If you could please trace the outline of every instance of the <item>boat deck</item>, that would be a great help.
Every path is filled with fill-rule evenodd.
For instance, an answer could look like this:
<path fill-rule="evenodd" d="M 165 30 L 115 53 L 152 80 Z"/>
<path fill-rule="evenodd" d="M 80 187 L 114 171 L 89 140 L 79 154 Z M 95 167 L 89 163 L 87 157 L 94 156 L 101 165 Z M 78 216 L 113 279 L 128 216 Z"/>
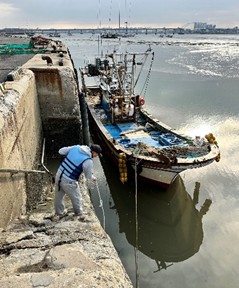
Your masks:
<path fill-rule="evenodd" d="M 149 136 L 149 134 L 143 131 L 137 131 L 136 129 L 140 128 L 136 124 L 132 122 L 127 122 L 129 123 L 122 123 L 114 125 L 112 125 L 104 124 L 104 126 L 111 135 L 117 140 L 120 145 L 126 146 L 126 148 L 130 146 L 136 146 L 138 142 L 142 142 L 146 144 L 147 146 L 158 147 L 162 147 L 158 141 Z M 126 136 L 122 136 L 119 134 L 125 131 L 129 131 L 130 130 L 135 130 L 135 132 L 130 133 Z"/>
<path fill-rule="evenodd" d="M 178 159 L 183 159 L 187 158 L 190 159 L 205 155 L 207 155 L 209 151 L 207 145 L 197 148 L 192 145 L 188 145 L 188 138 L 178 137 L 173 133 L 169 131 L 165 132 L 165 129 L 161 131 L 160 129 L 152 130 L 149 124 L 149 129 L 145 123 L 145 119 L 140 119 L 139 123 L 134 123 L 133 121 L 123 122 L 117 122 L 114 126 L 107 117 L 105 111 L 102 106 L 93 106 L 98 118 L 101 122 L 104 127 L 107 131 L 118 143 L 122 147 L 127 150 L 136 151 L 140 150 L 144 153 L 149 153 L 152 157 L 155 153 L 155 151 L 163 151 L 167 153 L 172 153 L 176 155 Z M 93 105 L 97 103 L 98 100 L 92 98 Z M 151 153 L 153 150 L 153 154 Z"/>
<path fill-rule="evenodd" d="M 116 139 L 119 144 L 125 148 L 128 149 L 136 147 L 139 142 L 143 143 L 145 146 L 152 147 L 161 148 L 167 146 L 182 144 L 182 146 L 186 139 L 178 139 L 175 135 L 169 134 L 163 135 L 161 131 L 149 131 L 144 127 L 133 122 L 133 120 L 131 121 L 120 123 L 122 122 L 118 122 L 113 126 L 108 118 L 104 117 L 100 119 L 103 120 L 103 124 L 105 128 L 114 139 Z M 104 114 L 104 110 L 98 107 L 96 111 L 102 115 Z"/>

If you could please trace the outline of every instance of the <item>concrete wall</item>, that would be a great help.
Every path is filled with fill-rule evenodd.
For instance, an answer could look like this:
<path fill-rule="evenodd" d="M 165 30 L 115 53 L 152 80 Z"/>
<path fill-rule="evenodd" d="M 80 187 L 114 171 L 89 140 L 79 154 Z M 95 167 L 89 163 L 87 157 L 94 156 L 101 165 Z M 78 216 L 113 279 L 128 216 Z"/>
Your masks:
<path fill-rule="evenodd" d="M 48 155 L 53 157 L 58 155 L 58 151 L 62 146 L 70 146 L 75 144 L 82 143 L 81 128 L 81 123 L 78 92 L 77 81 L 74 69 L 70 57 L 68 53 L 62 54 L 65 55 L 61 58 L 58 53 L 48 55 L 52 59 L 53 65 L 49 67 L 46 62 L 42 60 L 41 55 L 36 55 L 24 65 L 24 67 L 32 70 L 35 74 L 37 91 L 40 107 L 44 136 L 46 139 L 46 150 Z M 59 66 L 59 60 L 63 60 L 63 66 Z"/>
<path fill-rule="evenodd" d="M 29 217 L 25 214 L 19 219 L 15 219 L 38 202 L 45 186 L 44 174 L 34 173 L 5 173 L 1 169 L 17 169 L 26 170 L 37 169 L 42 150 L 42 137 L 47 141 L 46 154 L 56 155 L 60 147 L 81 142 L 81 122 L 79 109 L 78 90 L 73 67 L 68 54 L 64 55 L 63 66 L 59 66 L 59 56 L 55 53 L 50 55 L 53 61 L 53 65 L 49 66 L 41 59 L 41 55 L 37 55 L 24 65 L 23 72 L 19 78 L 12 82 L 8 82 L 8 89 L 4 95 L 0 94 L 0 241 L 2 245 L 0 255 L 0 287 L 32 287 L 48 285 L 52 287 L 59 287 L 63 283 L 70 287 L 78 287 L 81 282 L 85 287 L 97 285 L 99 287 L 133 287 L 126 273 L 109 237 L 102 228 L 95 214 L 90 198 L 86 180 L 82 174 L 80 181 L 81 191 L 83 195 L 83 208 L 87 213 L 87 220 L 83 217 L 76 217 L 73 212 L 62 218 L 54 216 L 53 200 L 51 208 L 53 211 L 33 213 Z M 73 257 L 68 257 L 70 252 Z"/>
<path fill-rule="evenodd" d="M 40 163 L 42 148 L 43 136 L 46 140 L 45 153 L 50 157 L 58 156 L 58 150 L 63 146 L 70 146 L 75 144 L 82 143 L 81 130 L 81 122 L 79 105 L 77 81 L 72 63 L 68 53 L 65 53 L 63 59 L 63 66 L 59 65 L 60 57 L 58 53 L 53 53 L 48 55 L 52 58 L 53 66 L 48 66 L 46 61 L 42 60 L 41 55 L 37 54 L 22 66 L 24 71 L 17 79 L 12 82 L 7 82 L 7 90 L 0 97 L 0 212 L 0 229 L 5 227 L 13 219 L 31 209 L 39 202 L 44 191 L 47 179 L 43 174 L 22 172 L 12 174 L 1 171 L 1 169 L 16 169 L 25 170 L 40 169 Z"/>
<path fill-rule="evenodd" d="M 5 226 L 13 219 L 26 211 L 26 205 L 27 199 L 26 192 L 27 180 L 28 176 L 24 173 L 12 173 L 1 172 L 1 169 L 20 169 L 29 170 L 37 167 L 36 159 L 38 158 L 41 143 L 42 127 L 36 89 L 34 73 L 26 69 L 19 78 L 12 82 L 7 82 L 8 89 L 4 94 L 0 95 L 0 212 L 0 228 Z"/>

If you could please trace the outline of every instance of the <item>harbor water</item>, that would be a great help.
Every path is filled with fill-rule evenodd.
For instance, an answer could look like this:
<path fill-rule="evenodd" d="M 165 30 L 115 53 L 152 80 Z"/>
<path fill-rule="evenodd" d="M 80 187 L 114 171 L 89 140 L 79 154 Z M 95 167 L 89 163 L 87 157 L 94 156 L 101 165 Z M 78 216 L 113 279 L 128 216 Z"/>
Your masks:
<path fill-rule="evenodd" d="M 87 59 L 93 60 L 96 55 L 111 52 L 115 49 L 119 52 L 141 52 L 151 47 L 155 53 L 155 57 L 145 97 L 145 107 L 152 115 L 173 128 L 191 136 L 204 136 L 211 131 L 215 137 L 221 150 L 221 161 L 208 166 L 183 172 L 176 180 L 167 192 L 161 188 L 133 181 L 124 184 L 120 182 L 118 170 L 105 155 L 100 159 L 94 159 L 94 173 L 98 180 L 99 191 L 103 202 L 103 212 L 96 185 L 90 183 L 91 195 L 96 212 L 102 224 L 105 219 L 105 229 L 111 238 L 122 262 L 135 287 L 139 284 L 140 288 L 193 288 L 209 288 L 239 287 L 239 184 L 239 166 L 237 162 L 239 158 L 239 117 L 238 113 L 239 101 L 239 35 L 175 35 L 171 38 L 144 34 L 129 38 L 99 40 L 99 35 L 83 34 L 74 34 L 70 37 L 66 34 L 61 37 L 68 47 L 77 70 L 86 63 Z M 147 66 L 142 75 L 147 77 Z M 137 194 L 137 211 L 134 205 Z M 138 223 L 138 229 L 136 232 L 136 218 Z M 94 130 L 92 136 L 95 142 L 94 134 Z"/>

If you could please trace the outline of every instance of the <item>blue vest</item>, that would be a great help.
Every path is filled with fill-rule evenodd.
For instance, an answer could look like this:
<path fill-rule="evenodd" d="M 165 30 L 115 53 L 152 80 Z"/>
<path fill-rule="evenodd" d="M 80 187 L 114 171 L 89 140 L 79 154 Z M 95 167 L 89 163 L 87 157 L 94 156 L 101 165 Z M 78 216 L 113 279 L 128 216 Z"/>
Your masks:
<path fill-rule="evenodd" d="M 79 152 L 80 145 L 76 145 L 76 146 L 72 148 L 62 162 L 60 166 L 60 170 L 63 171 L 64 174 L 74 180 L 78 180 L 79 177 L 83 170 L 82 164 L 86 159 L 90 159 L 92 158 L 88 155 Z"/>

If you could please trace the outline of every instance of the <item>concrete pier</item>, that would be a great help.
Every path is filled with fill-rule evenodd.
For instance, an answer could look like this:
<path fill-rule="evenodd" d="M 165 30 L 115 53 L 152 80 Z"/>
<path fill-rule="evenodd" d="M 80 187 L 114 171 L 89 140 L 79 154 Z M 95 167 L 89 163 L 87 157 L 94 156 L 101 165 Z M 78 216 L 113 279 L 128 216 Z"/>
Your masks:
<path fill-rule="evenodd" d="M 81 217 L 74 216 L 69 199 L 66 199 L 65 203 L 69 212 L 63 217 L 54 216 L 54 209 L 52 201 L 54 194 L 48 194 L 47 200 L 42 202 L 38 209 L 29 215 L 24 215 L 12 222 L 5 231 L 2 231 L 0 235 L 0 287 L 5 288 L 11 288 L 18 287 L 22 288 L 45 287 L 52 288 L 69 287 L 73 288 L 84 287 L 121 287 L 128 288 L 133 287 L 127 274 L 109 237 L 102 228 L 96 215 L 89 196 L 87 184 L 83 176 L 79 181 L 83 198 L 83 207 L 85 214 Z"/>
<path fill-rule="evenodd" d="M 37 92 L 43 129 L 43 133 L 46 140 L 46 149 L 48 156 L 57 156 L 57 152 L 62 145 L 69 146 L 78 143 L 82 143 L 81 121 L 77 81 L 74 68 L 66 47 L 60 43 L 56 51 L 57 52 L 46 55 L 52 60 L 52 65 L 47 65 L 47 61 L 43 60 L 41 54 L 36 55 L 23 65 L 23 68 L 31 70 L 34 73 Z"/>
<path fill-rule="evenodd" d="M 43 185 L 39 185 L 34 192 L 34 197 L 27 197 L 27 193 L 30 196 L 33 187 L 30 188 L 31 178 L 36 176 L 35 181 L 37 181 L 38 176 L 43 179 L 40 173 L 31 173 L 17 172 L 19 170 L 38 170 L 37 162 L 40 156 L 42 133 L 42 124 L 40 116 L 40 109 L 37 94 L 34 73 L 29 70 L 25 70 L 17 77 L 15 81 L 6 81 L 8 74 L 17 67 L 22 65 L 25 60 L 29 60 L 33 55 L 29 54 L 22 58 L 22 55 L 0 54 L 1 63 L 0 74 L 1 83 L 4 84 L 5 89 L 0 91 L 0 188 L 0 209 L 2 212 L 0 216 L 0 229 L 6 228 L 9 222 L 27 211 L 28 199 L 34 199 L 34 202 L 38 202 L 43 189 Z M 13 38 L 1 39 L 0 47 L 6 41 L 11 41 L 15 44 L 21 41 L 25 44 L 26 40 Z M 17 173 L 5 172 L 10 169 Z"/>
<path fill-rule="evenodd" d="M 109 237 L 102 228 L 92 206 L 86 181 L 83 174 L 79 182 L 83 197 L 83 209 L 87 212 L 83 217 L 75 217 L 70 202 L 66 200 L 68 212 L 64 217 L 55 217 L 54 212 L 54 187 L 49 185 L 51 177 L 45 172 L 41 163 L 43 151 L 43 139 L 47 140 L 45 150 L 48 155 L 55 156 L 60 147 L 82 143 L 81 122 L 78 94 L 77 77 L 67 49 L 62 42 L 49 41 L 46 48 L 48 52 L 23 55 L 7 53 L 0 56 L 1 63 L 0 80 L 4 89 L 0 91 L 0 249 L 0 287 L 52 287 L 132 287 L 131 283 Z M 8 37 L 0 40 L 0 44 L 5 43 L 26 43 L 30 39 Z M 14 81 L 6 81 L 7 74 L 18 66 L 22 66 L 18 73 L 14 74 Z"/>
<path fill-rule="evenodd" d="M 63 43 L 49 40 L 44 53 L 37 53 L 40 48 L 36 47 L 27 50 L 27 57 L 23 57 L 24 54 L 15 54 L 22 51 L 16 51 L 9 44 L 7 50 L 0 50 L 1 65 L 7 69 L 1 69 L 1 82 L 4 89 L 0 91 L 0 172 L 1 194 L 0 209 L 5 212 L 0 215 L 0 227 L 5 228 L 10 221 L 33 207 L 40 199 L 45 188 L 41 184 L 47 181 L 42 173 L 18 172 L 19 171 L 42 170 L 41 161 L 43 138 L 45 139 L 45 150 L 48 157 L 56 156 L 61 145 L 68 146 L 78 143 L 82 143 L 81 122 L 78 93 L 77 81 L 73 65 L 66 47 Z M 20 39 L 25 45 L 26 39 L 6 38 L 0 42 L 7 41 L 14 44 L 20 44 Z M 14 81 L 8 81 L 9 72 L 13 75 Z M 51 61 L 51 65 L 45 60 L 41 58 L 48 57 Z M 19 72 L 14 72 L 16 63 Z M 7 170 L 16 171 L 16 173 L 8 173 Z M 27 63 L 22 61 L 28 59 Z M 37 181 L 38 185 L 34 185 Z M 60 59 L 62 64 L 59 64 Z"/>

